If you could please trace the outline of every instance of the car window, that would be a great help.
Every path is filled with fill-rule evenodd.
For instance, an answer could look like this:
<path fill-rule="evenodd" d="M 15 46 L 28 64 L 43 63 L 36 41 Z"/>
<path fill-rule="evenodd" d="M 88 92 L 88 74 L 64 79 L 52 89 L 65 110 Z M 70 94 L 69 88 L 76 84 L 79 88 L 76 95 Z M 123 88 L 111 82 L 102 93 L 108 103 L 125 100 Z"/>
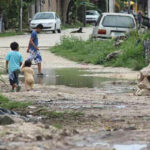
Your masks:
<path fill-rule="evenodd" d="M 59 17 L 56 13 L 56 18 L 59 19 Z"/>
<path fill-rule="evenodd" d="M 86 15 L 99 15 L 94 11 L 88 11 L 87 10 Z"/>
<path fill-rule="evenodd" d="M 35 16 L 33 19 L 33 20 L 46 19 L 54 19 L 54 17 L 53 13 L 39 13 L 36 15 Z"/>
<path fill-rule="evenodd" d="M 119 16 L 115 15 L 117 16 L 112 15 L 109 15 L 105 16 L 103 21 L 102 24 L 104 27 L 113 27 L 128 28 L 134 28 L 135 27 L 135 23 L 132 17 L 128 16 L 121 16 L 117 15 Z"/>
<path fill-rule="evenodd" d="M 102 15 L 100 15 L 95 25 L 96 26 L 98 26 L 102 18 Z"/>

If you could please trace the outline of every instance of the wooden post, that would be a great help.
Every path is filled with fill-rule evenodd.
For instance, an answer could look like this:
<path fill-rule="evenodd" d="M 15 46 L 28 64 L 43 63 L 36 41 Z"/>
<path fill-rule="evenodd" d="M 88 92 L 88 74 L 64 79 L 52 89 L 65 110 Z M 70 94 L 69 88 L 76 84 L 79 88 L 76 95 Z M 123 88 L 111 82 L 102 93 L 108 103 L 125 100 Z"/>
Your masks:
<path fill-rule="evenodd" d="M 128 0 L 128 11 L 129 15 L 131 12 L 130 7 L 131 9 L 130 0 Z"/>
<path fill-rule="evenodd" d="M 22 24 L 23 18 L 22 20 L 23 14 L 23 2 L 24 1 L 20 0 L 20 20 L 19 27 L 19 31 L 22 32 L 22 28 L 23 22 Z"/>

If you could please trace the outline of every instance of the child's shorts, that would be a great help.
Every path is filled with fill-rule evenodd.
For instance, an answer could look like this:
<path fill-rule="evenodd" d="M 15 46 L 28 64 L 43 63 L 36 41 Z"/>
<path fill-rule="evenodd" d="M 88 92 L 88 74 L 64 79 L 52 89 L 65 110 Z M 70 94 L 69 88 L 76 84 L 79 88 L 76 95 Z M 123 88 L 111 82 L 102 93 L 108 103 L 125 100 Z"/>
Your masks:
<path fill-rule="evenodd" d="M 19 85 L 19 76 L 20 70 L 16 70 L 14 71 L 10 73 L 9 72 L 9 77 L 10 85 L 14 85 L 15 84 Z"/>
<path fill-rule="evenodd" d="M 29 60 L 31 61 L 35 60 L 33 61 L 37 64 L 42 62 L 42 58 L 39 50 L 35 51 L 34 50 L 30 50 L 30 55 Z"/>

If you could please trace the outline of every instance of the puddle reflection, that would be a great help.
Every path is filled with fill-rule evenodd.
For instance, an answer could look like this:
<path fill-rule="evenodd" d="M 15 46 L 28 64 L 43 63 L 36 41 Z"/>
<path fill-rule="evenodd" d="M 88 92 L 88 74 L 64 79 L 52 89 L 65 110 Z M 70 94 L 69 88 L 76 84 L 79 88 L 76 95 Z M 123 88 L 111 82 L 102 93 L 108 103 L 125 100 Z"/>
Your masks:
<path fill-rule="evenodd" d="M 35 83 L 39 84 L 52 85 L 63 85 L 71 87 L 82 88 L 95 88 L 99 89 L 100 88 L 107 93 L 123 93 L 132 92 L 133 90 L 133 85 L 129 85 L 129 83 L 115 84 L 114 86 L 113 82 L 119 81 L 116 79 L 101 77 L 84 76 L 85 72 L 87 75 L 87 71 L 77 68 L 64 68 L 62 69 L 44 69 L 43 71 L 45 75 L 43 77 L 37 76 L 35 74 Z M 35 69 L 35 73 L 37 73 L 36 71 Z M 89 71 L 89 75 L 91 74 Z"/>
<path fill-rule="evenodd" d="M 147 147 L 147 145 L 143 144 L 132 144 L 130 145 L 114 145 L 115 150 L 141 150 Z"/>

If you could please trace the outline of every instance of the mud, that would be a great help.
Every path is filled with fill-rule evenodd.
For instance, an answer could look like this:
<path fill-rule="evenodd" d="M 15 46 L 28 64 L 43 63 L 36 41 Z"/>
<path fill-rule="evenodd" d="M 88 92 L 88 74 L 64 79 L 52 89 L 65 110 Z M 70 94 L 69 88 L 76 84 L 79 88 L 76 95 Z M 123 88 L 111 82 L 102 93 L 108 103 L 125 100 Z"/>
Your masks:
<path fill-rule="evenodd" d="M 48 77 L 54 77 L 55 82 L 49 82 L 45 79 L 39 84 L 35 84 L 35 90 L 28 93 L 25 89 L 23 82 L 21 82 L 22 90 L 18 93 L 12 93 L 11 94 L 7 76 L 3 75 L 6 84 L 0 82 L 0 89 L 2 94 L 13 101 L 31 101 L 32 105 L 23 110 L 16 110 L 19 115 L 28 119 L 22 120 L 18 120 L 15 124 L 4 126 L 0 126 L 0 149 L 9 150 L 15 149 L 16 150 L 50 150 L 48 149 L 57 150 L 114 150 L 112 149 L 120 150 L 127 149 L 146 150 L 150 149 L 149 143 L 150 139 L 150 96 L 143 96 L 139 97 L 134 95 L 135 81 L 138 72 L 135 72 L 129 69 L 121 68 L 115 68 L 99 66 L 80 64 L 76 63 L 54 55 L 47 50 L 47 46 L 52 46 L 59 42 L 60 42 L 60 37 L 71 31 L 66 31 L 60 35 L 56 34 L 54 38 L 52 34 L 40 34 L 42 49 L 42 54 L 44 59 L 43 66 L 44 70 L 52 70 L 66 68 L 78 68 L 84 72 L 82 75 L 74 73 L 70 74 L 66 70 L 62 72 L 67 72 L 67 76 L 64 76 L 60 70 L 55 72 L 53 76 L 51 73 Z M 29 34 L 24 36 L 20 36 L 5 38 L 0 38 L 3 41 L 0 50 L 3 64 L 6 55 L 9 50 L 8 43 L 13 40 L 19 41 L 21 45 L 20 51 L 23 55 L 25 60 L 28 56 L 24 47 L 28 41 Z M 85 40 L 89 35 L 89 31 L 82 35 L 77 35 Z M 71 75 L 71 79 L 69 83 L 65 84 L 64 80 L 68 80 Z M 90 82 L 90 86 L 86 86 L 88 82 Z M 33 69 L 38 69 L 35 65 Z M 49 39 L 45 42 L 43 39 Z M 74 86 L 79 84 L 83 86 Z M 77 84 L 76 84 L 78 80 L 81 81 Z M 56 40 L 48 40 L 52 38 Z M 6 47 L 5 52 L 3 47 Z M 38 83 L 37 78 L 36 79 L 36 83 Z"/>

